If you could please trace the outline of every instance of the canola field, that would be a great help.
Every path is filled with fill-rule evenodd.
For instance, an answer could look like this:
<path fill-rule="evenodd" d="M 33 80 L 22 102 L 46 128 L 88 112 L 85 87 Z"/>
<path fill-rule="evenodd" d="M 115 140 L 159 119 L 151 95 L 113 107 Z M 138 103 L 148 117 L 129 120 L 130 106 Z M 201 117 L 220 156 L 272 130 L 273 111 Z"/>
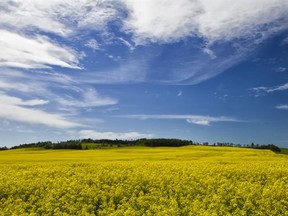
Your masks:
<path fill-rule="evenodd" d="M 280 155 L 267 150 L 258 150 L 224 147 L 189 146 L 176 148 L 155 148 L 139 147 L 76 151 L 78 150 L 51 150 L 29 149 L 12 150 L 0 152 L 0 215 L 84 215 L 117 215 L 121 216 L 146 215 L 168 216 L 197 215 L 288 215 L 288 156 Z"/>

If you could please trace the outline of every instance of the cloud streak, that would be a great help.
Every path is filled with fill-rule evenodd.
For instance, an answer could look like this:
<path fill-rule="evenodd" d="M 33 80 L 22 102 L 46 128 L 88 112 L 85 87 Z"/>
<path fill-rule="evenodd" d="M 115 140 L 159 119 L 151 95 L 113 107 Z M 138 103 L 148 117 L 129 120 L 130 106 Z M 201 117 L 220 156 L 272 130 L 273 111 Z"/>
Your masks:
<path fill-rule="evenodd" d="M 114 105 L 118 103 L 118 100 L 113 98 L 101 96 L 100 94 L 93 89 L 87 89 L 82 92 L 82 98 L 79 100 L 72 98 L 68 98 L 68 99 L 61 97 L 59 97 L 56 99 L 59 104 L 66 107 L 86 108 L 99 107 L 103 106 Z"/>
<path fill-rule="evenodd" d="M 132 118 L 144 120 L 150 119 L 167 120 L 185 120 L 189 123 L 194 124 L 205 126 L 209 126 L 211 123 L 218 122 L 239 122 L 241 121 L 234 118 L 222 116 L 218 117 L 205 116 L 197 115 L 157 115 L 139 114 L 137 115 L 122 115 L 118 117 L 127 118 Z"/>
<path fill-rule="evenodd" d="M 0 119 L 16 122 L 24 123 L 32 125 L 40 125 L 57 128 L 63 129 L 79 127 L 84 126 L 69 120 L 62 115 L 58 114 L 52 114 L 38 109 L 30 108 L 26 108 L 28 107 L 46 104 L 47 101 L 37 99 L 25 101 L 19 98 L 1 94 L 0 99 Z"/>
<path fill-rule="evenodd" d="M 31 106 L 35 106 L 42 105 L 49 103 L 49 101 L 40 99 L 36 99 L 28 100 L 25 101 L 21 99 L 16 97 L 12 97 L 4 94 L 0 92 L 0 102 L 3 103 L 13 105 Z"/>
<path fill-rule="evenodd" d="M 283 84 L 278 86 L 272 87 L 266 87 L 260 86 L 262 87 L 256 87 L 249 90 L 251 90 L 255 92 L 255 95 L 256 97 L 267 94 L 267 93 L 271 93 L 280 91 L 284 91 L 288 90 L 288 83 Z"/>
<path fill-rule="evenodd" d="M 288 110 L 288 105 L 283 104 L 282 105 L 278 105 L 274 108 L 278 109 L 283 110 Z"/>
<path fill-rule="evenodd" d="M 57 66 L 70 68 L 75 69 L 81 69 L 77 66 L 78 62 L 76 55 L 73 50 L 66 48 L 62 47 L 51 42 L 48 38 L 41 36 L 33 37 L 29 37 L 23 36 L 19 34 L 4 30 L 0 30 L 0 67 L 9 67 L 29 69 L 34 68 L 48 68 L 52 66 Z"/>

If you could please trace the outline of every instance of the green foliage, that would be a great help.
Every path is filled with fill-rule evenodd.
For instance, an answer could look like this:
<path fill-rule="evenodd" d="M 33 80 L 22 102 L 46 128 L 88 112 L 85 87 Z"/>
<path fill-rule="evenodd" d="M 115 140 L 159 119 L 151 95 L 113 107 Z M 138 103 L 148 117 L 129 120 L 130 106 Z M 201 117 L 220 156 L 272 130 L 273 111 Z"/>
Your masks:
<path fill-rule="evenodd" d="M 281 148 L 280 151 L 281 149 L 280 153 L 283 154 L 288 154 L 288 148 Z"/>
<path fill-rule="evenodd" d="M 15 146 L 10 149 L 28 148 L 35 147 L 47 149 L 72 149 L 83 150 L 96 149 L 100 149 L 104 148 L 105 149 L 123 147 L 139 146 L 158 147 L 177 147 L 193 145 L 201 145 L 198 143 L 194 143 L 188 140 L 174 139 L 166 139 L 162 138 L 156 139 L 148 139 L 142 138 L 144 139 L 130 140 L 121 140 L 115 139 L 117 140 L 101 139 L 96 140 L 90 139 L 84 139 L 63 141 L 55 143 L 53 143 L 50 141 L 40 142 L 27 144 L 23 144 Z M 281 152 L 281 149 L 277 146 L 273 144 L 263 145 L 256 144 L 252 143 L 251 145 L 243 146 L 239 144 L 217 142 L 212 146 L 224 146 L 243 147 L 257 149 L 268 149 L 274 152 Z M 203 146 L 210 145 L 207 141 L 202 144 Z M 4 148 L 0 149 L 1 150 L 6 150 L 5 146 Z"/>
<path fill-rule="evenodd" d="M 177 139 L 149 139 L 127 140 L 117 140 L 101 139 L 97 140 L 89 139 L 83 139 L 81 140 L 71 140 L 54 143 L 50 141 L 40 142 L 27 144 L 23 144 L 16 146 L 12 147 L 11 149 L 27 148 L 36 147 L 41 147 L 47 149 L 79 149 L 77 150 L 83 149 L 85 150 L 90 149 L 113 148 L 117 147 L 140 146 L 146 146 L 155 147 L 160 146 L 165 147 L 163 146 L 172 147 L 177 147 L 189 145 L 191 145 L 194 143 L 191 141 L 189 141 Z"/>
<path fill-rule="evenodd" d="M 193 145 L 193 142 L 191 141 L 176 139 L 165 139 L 161 138 L 163 139 L 141 139 L 136 141 L 138 145 L 142 145 L 152 147 L 178 147 L 190 145 Z"/>
<path fill-rule="evenodd" d="M 260 144 L 254 145 L 254 143 L 252 143 L 251 146 L 251 148 L 258 149 L 268 149 L 274 152 L 281 152 L 281 149 L 277 146 L 273 144 L 263 145 L 258 145 Z"/>
<path fill-rule="evenodd" d="M 4 147 L 0 147 L 0 151 L 8 150 L 8 149 L 5 145 Z"/>

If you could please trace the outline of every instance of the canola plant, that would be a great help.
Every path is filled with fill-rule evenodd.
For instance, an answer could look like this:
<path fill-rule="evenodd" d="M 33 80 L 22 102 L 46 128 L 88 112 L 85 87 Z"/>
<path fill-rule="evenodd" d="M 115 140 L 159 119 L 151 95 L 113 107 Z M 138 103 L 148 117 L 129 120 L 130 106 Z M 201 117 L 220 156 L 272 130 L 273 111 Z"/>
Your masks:
<path fill-rule="evenodd" d="M 177 148 L 130 148 L 103 150 L 72 151 L 42 150 L 15 150 L 0 152 L 0 215 L 113 215 L 126 216 L 141 215 L 233 215 L 288 215 L 288 157 L 284 155 L 279 155 L 267 150 L 258 150 L 222 147 L 211 147 L 192 146 Z"/>

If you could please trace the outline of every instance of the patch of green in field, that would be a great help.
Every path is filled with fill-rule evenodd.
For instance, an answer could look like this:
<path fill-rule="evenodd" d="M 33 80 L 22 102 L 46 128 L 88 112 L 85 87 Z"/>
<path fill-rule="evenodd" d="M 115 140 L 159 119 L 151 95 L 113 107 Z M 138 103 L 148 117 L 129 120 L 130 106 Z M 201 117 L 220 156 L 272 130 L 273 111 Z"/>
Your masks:
<path fill-rule="evenodd" d="M 284 154 L 288 154 L 288 148 L 281 148 L 281 152 L 279 153 Z"/>
<path fill-rule="evenodd" d="M 117 147 L 117 145 L 108 144 L 104 143 L 83 143 L 81 144 L 82 148 L 82 149 L 86 150 L 101 149 L 105 149 Z"/>

